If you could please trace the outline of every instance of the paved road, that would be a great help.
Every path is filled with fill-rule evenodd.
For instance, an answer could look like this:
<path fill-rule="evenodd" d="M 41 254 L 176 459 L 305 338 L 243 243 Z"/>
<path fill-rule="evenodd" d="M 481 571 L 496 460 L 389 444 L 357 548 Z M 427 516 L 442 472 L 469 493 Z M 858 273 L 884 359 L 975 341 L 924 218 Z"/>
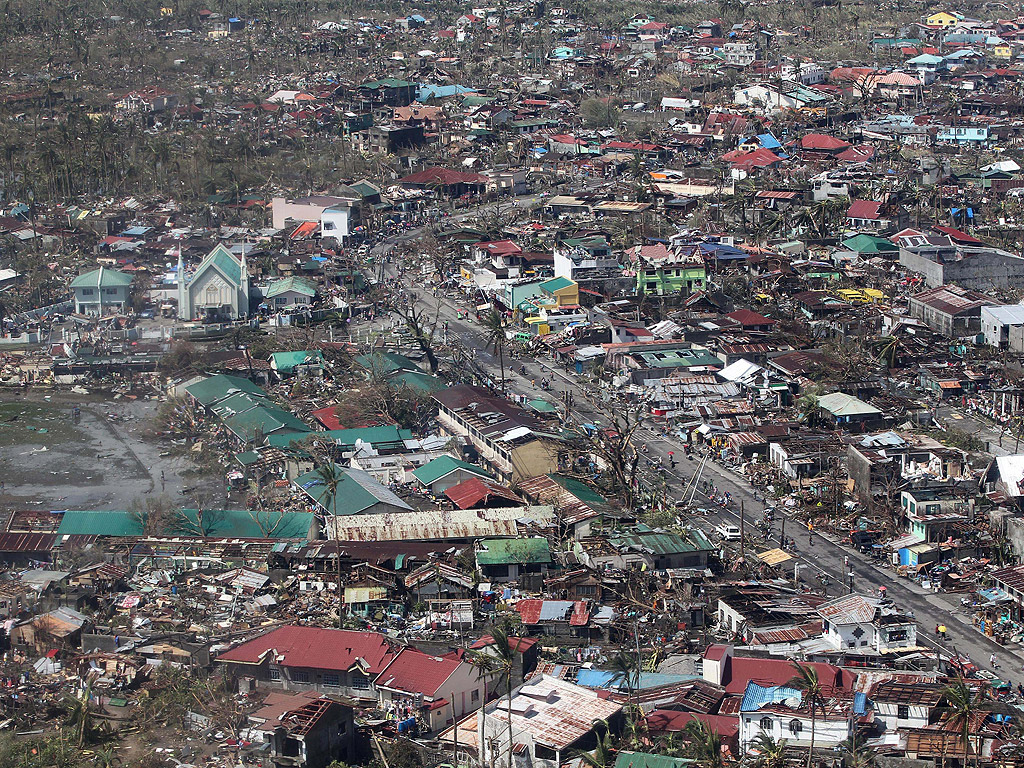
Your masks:
<path fill-rule="evenodd" d="M 698 487 L 693 499 L 709 512 L 705 515 L 684 512 L 684 521 L 710 533 L 721 523 L 740 524 L 740 504 L 746 509 L 747 554 L 778 546 L 783 524 L 787 536 L 796 540 L 793 565 L 800 564 L 802 581 L 820 590 L 826 579 L 828 595 L 848 594 L 852 571 L 854 591 L 875 595 L 882 586 L 897 605 L 913 612 L 919 626 L 918 645 L 968 655 L 975 664 L 988 669 L 990 654 L 996 654 L 998 667 L 991 672 L 1015 683 L 1024 682 L 1024 656 L 1017 647 L 1004 649 L 972 628 L 966 615 L 956 610 L 960 599 L 955 595 L 939 595 L 926 591 L 846 545 L 818 533 L 809 534 L 797 521 L 787 519 L 783 508 L 777 508 L 770 543 L 761 538 L 756 526 L 765 504 L 744 479 L 710 460 L 704 464 L 701 477 L 711 481 L 720 494 L 729 491 L 733 501 L 727 509 L 713 503 Z M 561 391 L 571 390 L 575 401 L 571 411 L 575 421 L 599 421 L 603 417 L 591 400 L 595 396 L 575 376 L 550 363 L 530 359 L 506 363 L 507 391 L 556 402 Z M 635 435 L 647 448 L 647 457 L 665 467 L 667 498 L 680 500 L 701 460 L 685 458 L 681 442 L 650 427 L 643 427 Z M 480 326 L 457 317 L 457 297 L 441 296 L 440 318 L 448 321 L 448 333 L 458 338 L 465 348 L 473 351 L 475 362 L 499 381 L 498 358 L 484 349 L 484 337 Z M 963 422 L 963 428 L 983 435 L 984 440 L 999 431 L 962 413 L 948 414 L 950 422 Z M 402 278 L 408 290 L 418 292 L 418 301 L 433 308 L 438 301 L 410 278 Z M 413 230 L 378 246 L 378 254 L 420 235 Z M 934 626 L 944 624 L 947 628 L 947 641 L 941 645 L 934 638 Z M 547 377 L 554 382 L 551 390 L 544 390 L 535 384 Z M 790 562 L 781 568 L 788 578 L 794 576 Z M 678 463 L 675 469 L 669 469 L 669 450 Z M 654 470 L 645 468 L 646 479 L 653 480 Z M 475 210 L 453 218 L 460 219 L 475 215 Z M 388 266 L 391 277 L 396 276 L 395 265 Z M 993 449 L 998 449 L 997 441 L 993 438 Z M 520 371 L 525 364 L 525 377 Z"/>

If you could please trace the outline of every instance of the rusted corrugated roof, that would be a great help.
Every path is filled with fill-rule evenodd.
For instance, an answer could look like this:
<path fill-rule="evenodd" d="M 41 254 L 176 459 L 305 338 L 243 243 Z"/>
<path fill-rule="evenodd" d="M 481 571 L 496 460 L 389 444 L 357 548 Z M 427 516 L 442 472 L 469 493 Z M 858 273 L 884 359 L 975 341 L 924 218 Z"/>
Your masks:
<path fill-rule="evenodd" d="M 553 520 L 553 512 L 550 506 L 533 506 L 490 509 L 442 511 L 418 511 L 414 513 L 355 515 L 344 517 L 334 517 L 331 521 L 332 528 L 336 528 L 336 538 L 342 542 L 407 541 L 428 541 L 518 536 L 519 532 L 519 520 L 531 520 L 545 523 Z"/>
<path fill-rule="evenodd" d="M 7 553 L 38 553 L 49 552 L 56 541 L 56 534 L 50 533 L 2 533 L 0 537 L 0 552 Z"/>

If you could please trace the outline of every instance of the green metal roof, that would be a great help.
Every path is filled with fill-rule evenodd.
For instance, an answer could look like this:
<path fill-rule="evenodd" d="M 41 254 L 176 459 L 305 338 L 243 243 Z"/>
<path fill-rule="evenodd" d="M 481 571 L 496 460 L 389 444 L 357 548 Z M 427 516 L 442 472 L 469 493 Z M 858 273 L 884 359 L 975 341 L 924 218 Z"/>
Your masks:
<path fill-rule="evenodd" d="M 697 761 L 691 759 L 670 757 L 671 756 L 638 752 L 620 751 L 616 757 L 614 768 L 685 768 Z"/>
<path fill-rule="evenodd" d="M 536 564 L 551 563 L 552 559 L 548 542 L 545 538 L 537 537 L 535 538 L 498 539 L 485 539 L 480 541 L 480 549 L 475 553 L 478 565 Z"/>
<path fill-rule="evenodd" d="M 393 386 L 399 388 L 403 386 L 407 386 L 411 389 L 428 394 L 448 388 L 448 384 L 443 380 L 436 376 L 418 371 L 404 371 L 388 378 L 388 382 Z"/>
<path fill-rule="evenodd" d="M 65 511 L 57 532 L 57 536 L 70 535 L 89 535 L 119 537 L 141 536 L 144 532 L 141 520 L 135 518 L 129 511 Z"/>
<path fill-rule="evenodd" d="M 231 395 L 208 407 L 222 420 L 240 413 L 243 413 L 260 406 L 272 407 L 276 405 L 269 399 L 256 394 L 240 392 Z"/>
<path fill-rule="evenodd" d="M 87 272 L 75 278 L 70 284 L 71 288 L 108 288 L 129 286 L 133 280 L 132 276 L 117 270 L 104 267 Z"/>
<path fill-rule="evenodd" d="M 702 350 L 696 351 L 690 348 L 660 350 L 640 351 L 635 354 L 651 368 L 685 368 L 690 367 L 722 365 L 722 361 L 710 353 Z"/>
<path fill-rule="evenodd" d="M 261 437 L 265 439 L 269 435 L 282 432 L 310 433 L 310 428 L 292 414 L 280 408 L 260 406 L 224 419 L 224 425 L 238 438 L 247 442 Z"/>
<path fill-rule="evenodd" d="M 318 350 L 311 351 L 305 350 L 301 351 L 275 352 L 271 354 L 271 365 L 273 369 L 281 373 L 292 373 L 298 366 L 315 362 L 323 363 L 325 359 L 323 353 Z"/>
<path fill-rule="evenodd" d="M 413 471 L 413 475 L 422 483 L 428 486 L 447 475 L 460 469 L 484 478 L 491 478 L 492 476 L 479 466 L 446 455 L 434 459 Z"/>
<path fill-rule="evenodd" d="M 272 510 L 203 510 L 201 515 L 196 509 L 183 509 L 177 522 L 172 522 L 169 532 L 181 535 L 203 535 L 212 537 L 243 538 L 308 539 L 311 533 L 315 535 L 315 515 L 307 512 L 283 512 Z"/>
<path fill-rule="evenodd" d="M 384 88 L 396 88 L 411 87 L 416 84 L 394 78 L 382 78 L 382 79 L 361 84 L 358 88 L 361 89 L 378 90 Z"/>
<path fill-rule="evenodd" d="M 842 241 L 841 245 L 856 253 L 868 253 L 891 252 L 898 250 L 897 246 L 888 239 L 873 236 L 862 233 Z"/>
<path fill-rule="evenodd" d="M 298 477 L 292 482 L 330 514 L 341 516 L 348 516 L 361 513 L 379 503 L 383 503 L 409 511 L 414 509 L 393 492 L 366 473 L 359 470 L 334 466 L 334 474 L 338 484 L 332 498 L 328 487 L 318 472 L 314 470 Z"/>
<path fill-rule="evenodd" d="M 556 474 L 549 474 L 548 477 L 568 492 L 580 500 L 588 504 L 603 504 L 607 502 L 606 498 L 589 486 L 576 479 L 569 477 Z"/>
<path fill-rule="evenodd" d="M 260 455 L 255 451 L 245 451 L 235 455 L 234 458 L 241 466 L 248 466 L 254 464 L 260 460 Z"/>
<path fill-rule="evenodd" d="M 207 265 L 212 263 L 229 281 L 234 287 L 241 284 L 241 264 L 224 245 L 218 244 L 205 258 L 195 274 L 197 276 L 202 273 Z"/>
<path fill-rule="evenodd" d="M 293 291 L 311 297 L 315 296 L 317 289 L 315 285 L 308 281 L 298 277 L 291 276 L 276 280 L 269 285 L 265 294 L 265 298 L 272 298 L 286 292 Z"/>
<path fill-rule="evenodd" d="M 385 374 L 403 370 L 416 371 L 420 368 L 411 360 L 399 354 L 386 352 L 374 352 L 358 356 L 353 360 L 366 370 L 373 370 Z"/>
<path fill-rule="evenodd" d="M 539 413 L 557 413 L 558 411 L 557 407 L 553 404 L 546 400 L 540 399 L 535 399 L 528 402 L 527 404 L 529 408 Z"/>
<path fill-rule="evenodd" d="M 267 398 L 267 394 L 258 386 L 247 379 L 225 374 L 218 374 L 186 387 L 186 392 L 202 405 L 207 406 L 220 401 L 239 391 L 257 395 Z"/>
<path fill-rule="evenodd" d="M 539 284 L 541 289 L 550 293 L 575 285 L 574 281 L 564 277 L 557 277 Z"/>
<path fill-rule="evenodd" d="M 818 406 L 836 417 L 864 416 L 877 415 L 882 413 L 879 409 L 851 395 L 840 392 L 836 392 L 820 396 L 817 401 Z"/>

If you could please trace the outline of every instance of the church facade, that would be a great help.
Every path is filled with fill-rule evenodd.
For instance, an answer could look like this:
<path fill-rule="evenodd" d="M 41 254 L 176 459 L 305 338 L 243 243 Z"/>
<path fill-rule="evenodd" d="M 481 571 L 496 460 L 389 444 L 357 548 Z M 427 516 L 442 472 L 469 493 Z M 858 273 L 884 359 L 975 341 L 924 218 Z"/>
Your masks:
<path fill-rule="evenodd" d="M 244 253 L 239 260 L 224 245 L 218 244 L 204 259 L 193 273 L 186 275 L 180 255 L 178 263 L 178 316 L 184 320 L 228 320 L 246 317 L 249 313 L 251 293 L 247 263 Z"/>

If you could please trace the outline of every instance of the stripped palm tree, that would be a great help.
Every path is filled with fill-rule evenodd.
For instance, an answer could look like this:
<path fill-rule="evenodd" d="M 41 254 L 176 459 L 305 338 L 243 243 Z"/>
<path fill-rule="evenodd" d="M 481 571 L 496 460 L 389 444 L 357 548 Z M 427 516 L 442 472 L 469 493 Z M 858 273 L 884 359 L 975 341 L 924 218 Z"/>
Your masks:
<path fill-rule="evenodd" d="M 811 729 L 807 760 L 807 766 L 810 768 L 812 762 L 815 738 L 817 712 L 824 709 L 824 693 L 815 668 L 798 662 L 792 662 L 796 673 L 793 678 L 786 685 L 802 692 L 804 697 L 804 703 L 810 708 L 811 718 Z"/>
<path fill-rule="evenodd" d="M 344 592 L 342 584 L 341 547 L 336 517 L 336 494 L 341 479 L 337 466 L 332 459 L 315 465 L 314 473 L 315 477 L 314 484 L 323 486 L 324 490 L 320 495 L 312 494 L 325 511 L 324 516 L 324 521 L 328 534 L 332 529 L 334 534 L 336 565 L 336 580 L 338 619 L 339 628 L 343 626 L 344 620 Z"/>
<path fill-rule="evenodd" d="M 959 741 L 964 750 L 964 765 L 966 766 L 970 756 L 972 736 L 979 730 L 980 721 L 983 717 L 983 706 L 980 698 L 970 687 L 962 674 L 944 688 L 943 694 L 948 704 L 946 710 L 948 714 L 947 721 L 955 731 Z M 979 734 L 975 749 L 975 766 L 980 762 L 981 738 Z"/>
<path fill-rule="evenodd" d="M 491 349 L 499 358 L 501 374 L 501 391 L 503 395 L 506 390 L 504 359 L 504 351 L 508 341 L 504 326 L 504 320 L 501 314 L 492 307 L 491 311 L 482 321 L 485 333 L 485 348 Z"/>
<path fill-rule="evenodd" d="M 748 749 L 749 764 L 754 768 L 783 768 L 785 764 L 787 739 L 777 739 L 762 731 L 751 742 Z"/>
<path fill-rule="evenodd" d="M 493 642 L 484 648 L 471 654 L 471 662 L 485 680 L 497 678 L 499 683 L 504 682 L 506 689 L 506 706 L 508 735 L 509 767 L 513 764 L 512 752 L 514 748 L 512 714 L 512 694 L 513 690 L 512 677 L 519 642 L 510 640 L 507 631 L 501 627 L 495 625 L 491 631 Z"/>

